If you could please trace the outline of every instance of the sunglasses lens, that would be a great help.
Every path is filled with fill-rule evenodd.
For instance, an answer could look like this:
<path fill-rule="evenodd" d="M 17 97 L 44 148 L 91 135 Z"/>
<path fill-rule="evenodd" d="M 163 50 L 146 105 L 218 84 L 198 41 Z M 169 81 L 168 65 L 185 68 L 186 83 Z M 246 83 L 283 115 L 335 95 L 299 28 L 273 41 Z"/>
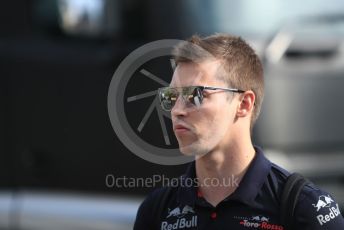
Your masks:
<path fill-rule="evenodd" d="M 188 105 L 194 105 L 198 107 L 201 105 L 203 98 L 202 88 L 201 90 L 199 87 L 194 87 L 194 86 L 192 87 L 186 87 L 184 92 L 183 93 L 184 98 L 188 103 Z"/>
<path fill-rule="evenodd" d="M 196 105 L 198 108 L 201 104 L 203 99 L 203 94 L 201 89 L 199 88 L 195 88 L 192 93 L 192 104 Z"/>
<path fill-rule="evenodd" d="M 196 89 L 195 87 L 186 87 L 182 88 L 182 95 L 185 101 L 189 103 L 187 104 L 194 104 L 194 96 Z"/>
<path fill-rule="evenodd" d="M 198 107 L 201 105 L 203 97 L 202 95 L 202 91 L 201 89 L 197 87 L 192 86 L 190 87 L 175 88 L 167 87 L 159 89 L 159 95 L 160 103 L 162 107 L 165 111 L 171 111 L 176 102 L 178 98 L 180 93 L 186 103 L 186 106 L 190 106 L 195 105 Z"/>
<path fill-rule="evenodd" d="M 171 111 L 171 110 L 175 103 L 178 97 L 178 92 L 176 89 L 168 87 L 164 88 L 159 89 L 159 97 L 160 103 L 162 107 L 165 111 Z"/>

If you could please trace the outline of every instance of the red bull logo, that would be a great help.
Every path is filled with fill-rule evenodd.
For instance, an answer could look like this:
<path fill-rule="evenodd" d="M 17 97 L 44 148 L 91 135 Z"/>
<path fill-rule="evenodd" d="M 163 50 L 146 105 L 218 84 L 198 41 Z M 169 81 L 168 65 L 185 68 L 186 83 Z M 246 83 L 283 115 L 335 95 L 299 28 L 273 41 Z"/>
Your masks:
<path fill-rule="evenodd" d="M 323 195 L 319 196 L 318 202 L 315 204 L 311 204 L 316 208 L 317 212 L 322 208 L 329 207 L 332 205 L 330 204 L 334 202 L 334 201 L 329 195 L 325 196 L 326 195 Z"/>
<path fill-rule="evenodd" d="M 167 221 L 163 221 L 161 224 L 161 230 L 172 230 L 179 229 L 192 228 L 197 227 L 197 216 L 191 216 L 193 217 L 189 220 L 185 219 L 187 218 L 182 218 L 178 219 L 173 223 L 168 223 Z"/>
<path fill-rule="evenodd" d="M 182 213 L 181 212 L 179 207 L 176 208 L 170 211 L 166 218 L 168 218 L 174 216 L 178 216 Z"/>
<path fill-rule="evenodd" d="M 161 230 L 165 230 L 184 229 L 197 227 L 197 215 L 195 215 L 195 212 L 191 206 L 185 205 L 181 210 L 180 206 L 168 211 L 168 216 L 167 214 L 166 219 L 172 218 L 170 221 L 163 221 L 161 224 Z M 189 214 L 194 214 L 190 217 L 185 217 Z M 173 217 L 177 218 L 174 222 Z"/>
<path fill-rule="evenodd" d="M 182 210 L 178 207 L 175 208 L 171 210 L 169 210 L 169 212 L 166 218 L 169 218 L 173 216 L 177 217 L 181 217 L 187 214 L 191 213 L 195 213 L 192 207 L 191 207 L 187 205 L 186 204 Z"/>
<path fill-rule="evenodd" d="M 328 222 L 335 218 L 341 214 L 340 211 L 338 204 L 336 204 L 336 207 L 330 207 L 329 209 L 329 213 L 325 215 L 323 215 L 321 214 L 317 216 L 317 219 L 320 225 L 326 224 Z"/>

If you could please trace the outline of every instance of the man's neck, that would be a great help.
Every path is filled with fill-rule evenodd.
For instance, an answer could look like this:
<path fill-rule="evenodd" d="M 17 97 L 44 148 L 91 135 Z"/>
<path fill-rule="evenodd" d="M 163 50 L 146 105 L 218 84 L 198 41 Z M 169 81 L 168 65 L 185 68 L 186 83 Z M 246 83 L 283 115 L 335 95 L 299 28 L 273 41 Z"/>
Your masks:
<path fill-rule="evenodd" d="M 250 144 L 242 145 L 231 145 L 224 149 L 217 149 L 197 159 L 196 160 L 196 175 L 200 183 L 203 184 L 199 189 L 205 199 L 211 204 L 215 206 L 228 196 L 234 192 L 238 186 L 248 167 L 255 155 L 255 151 L 250 141 Z"/>

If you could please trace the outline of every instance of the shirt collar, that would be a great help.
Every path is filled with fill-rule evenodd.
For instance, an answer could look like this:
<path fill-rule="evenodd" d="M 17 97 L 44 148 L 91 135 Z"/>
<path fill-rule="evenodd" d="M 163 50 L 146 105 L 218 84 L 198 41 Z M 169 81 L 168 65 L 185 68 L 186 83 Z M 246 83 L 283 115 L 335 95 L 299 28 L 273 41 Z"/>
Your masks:
<path fill-rule="evenodd" d="M 195 181 L 196 177 L 195 160 L 188 165 L 188 166 L 185 174 L 181 176 L 180 181 L 179 188 L 177 192 L 177 202 L 180 203 L 191 206 L 194 206 L 194 204 L 196 200 L 197 189 Z"/>
<path fill-rule="evenodd" d="M 234 200 L 239 201 L 248 205 L 252 205 L 252 204 L 262 187 L 270 171 L 271 167 L 271 163 L 264 155 L 262 149 L 257 146 L 254 146 L 256 153 L 254 158 L 250 164 L 245 174 L 240 183 L 238 188 L 230 196 L 225 199 L 225 201 L 230 200 Z M 195 169 L 195 162 L 189 163 L 189 165 L 185 174 L 181 178 L 181 182 L 179 188 L 177 192 L 177 196 L 178 202 L 187 205 L 194 206 L 197 196 L 197 188 L 195 185 L 196 172 Z"/>

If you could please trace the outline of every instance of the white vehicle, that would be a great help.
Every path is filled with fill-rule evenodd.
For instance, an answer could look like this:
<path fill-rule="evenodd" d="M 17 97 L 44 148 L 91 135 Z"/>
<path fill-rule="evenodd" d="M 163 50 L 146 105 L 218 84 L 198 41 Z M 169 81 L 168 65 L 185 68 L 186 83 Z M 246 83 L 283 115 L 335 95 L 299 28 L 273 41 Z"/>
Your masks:
<path fill-rule="evenodd" d="M 2 191 L 0 194 L 0 229 L 6 230 L 15 229 L 27 230 L 31 229 L 40 230 L 58 230 L 62 229 L 69 230 L 92 230 L 112 230 L 116 229 L 121 230 L 132 230 L 137 210 L 143 199 L 120 196 L 88 195 L 77 193 L 66 193 L 48 192 L 26 191 L 17 192 L 9 191 Z"/>

